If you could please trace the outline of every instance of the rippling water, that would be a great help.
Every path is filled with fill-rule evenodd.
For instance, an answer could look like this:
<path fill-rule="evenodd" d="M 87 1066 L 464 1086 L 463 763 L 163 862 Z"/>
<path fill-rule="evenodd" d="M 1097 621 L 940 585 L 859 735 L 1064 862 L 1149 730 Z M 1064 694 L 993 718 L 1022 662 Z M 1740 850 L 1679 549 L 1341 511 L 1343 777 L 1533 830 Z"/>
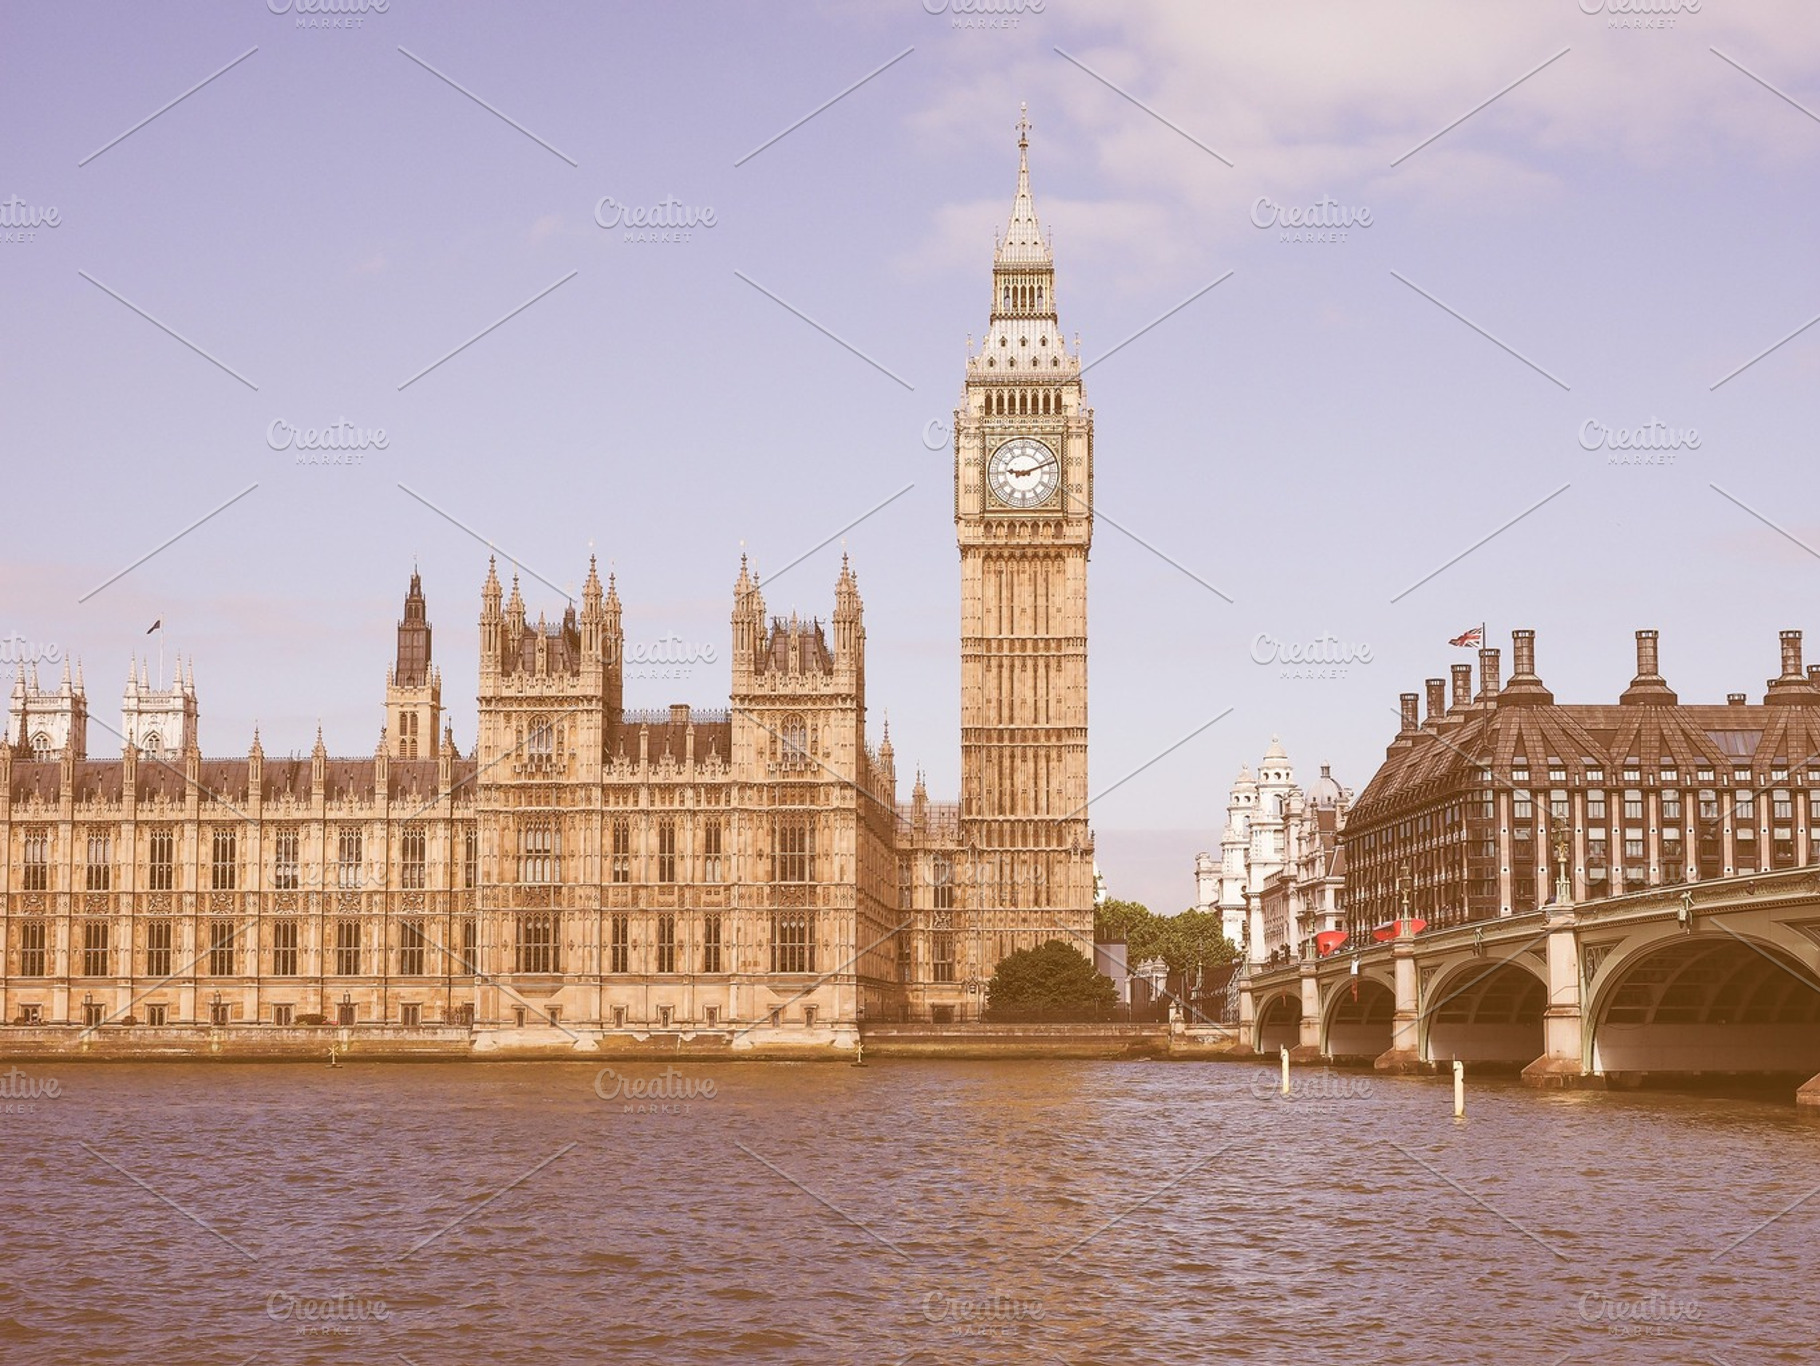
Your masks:
<path fill-rule="evenodd" d="M 61 1095 L 5 1102 L 0 1360 L 195 1362 L 1051 1362 L 1812 1362 L 1820 1359 L 1820 1130 L 1781 1105 L 1705 1097 L 1536 1093 L 1505 1082 L 1473 1086 L 1466 1121 L 1453 1120 L 1449 1084 L 1298 1072 L 1299 1096 L 1273 1097 L 1271 1070 L 1233 1063 L 892 1063 L 678 1066 L 679 1076 L 715 1094 L 642 1103 L 599 1098 L 596 1065 L 29 1065 L 25 1077 L 59 1082 Z M 616 1078 L 657 1078 L 658 1065 L 625 1063 Z"/>

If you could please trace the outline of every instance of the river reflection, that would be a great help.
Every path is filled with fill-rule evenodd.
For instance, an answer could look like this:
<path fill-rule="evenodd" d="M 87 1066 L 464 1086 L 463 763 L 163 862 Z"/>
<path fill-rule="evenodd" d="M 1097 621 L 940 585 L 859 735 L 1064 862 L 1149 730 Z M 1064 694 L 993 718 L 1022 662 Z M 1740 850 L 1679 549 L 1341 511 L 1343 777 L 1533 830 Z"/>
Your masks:
<path fill-rule="evenodd" d="M 1820 1128 L 1767 1101 L 1651 1094 L 1540 1094 L 1506 1081 L 1475 1084 L 1456 1123 L 1448 1083 L 1301 1071 L 1285 1099 L 1270 1068 L 1218 1063 L 876 1062 L 863 1069 L 830 1064 L 600 1065 L 29 1065 L 39 1093 L 6 1102 L 0 1360 L 234 1362 L 1091 1362 L 1809 1362 L 1820 1359 L 1820 1313 L 1811 1304 L 1820 1234 Z"/>

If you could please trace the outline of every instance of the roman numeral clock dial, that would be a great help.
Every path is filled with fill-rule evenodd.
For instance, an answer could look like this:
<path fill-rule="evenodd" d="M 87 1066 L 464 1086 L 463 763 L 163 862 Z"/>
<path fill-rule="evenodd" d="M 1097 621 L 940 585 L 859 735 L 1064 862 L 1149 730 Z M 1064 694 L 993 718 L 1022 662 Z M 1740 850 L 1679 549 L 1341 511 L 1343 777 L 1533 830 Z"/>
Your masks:
<path fill-rule="evenodd" d="M 1047 502 L 1054 494 L 1059 483 L 1059 463 L 1055 454 L 1046 444 L 1034 438 L 1020 437 L 1006 442 L 995 450 L 987 464 L 987 483 L 994 497 L 1004 506 L 1020 509 L 1034 508 Z"/>

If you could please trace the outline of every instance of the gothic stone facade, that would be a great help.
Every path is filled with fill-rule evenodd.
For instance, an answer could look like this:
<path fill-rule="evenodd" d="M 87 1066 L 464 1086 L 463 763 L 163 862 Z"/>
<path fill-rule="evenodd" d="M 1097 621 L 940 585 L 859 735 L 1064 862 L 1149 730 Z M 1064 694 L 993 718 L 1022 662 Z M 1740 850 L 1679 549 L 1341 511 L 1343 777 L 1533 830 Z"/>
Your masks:
<path fill-rule="evenodd" d="M 1086 561 L 1091 532 L 1092 415 L 1083 402 L 1079 357 L 1062 347 L 1049 250 L 1036 225 L 1023 136 L 1011 224 L 995 255 L 989 340 L 969 364 L 955 424 L 956 524 L 962 562 L 962 794 L 958 805 L 930 804 L 921 782 L 900 806 L 889 737 L 868 745 L 864 615 L 854 572 L 843 562 L 829 622 L 768 619 L 760 584 L 743 561 L 733 593 L 730 705 L 724 710 L 626 711 L 620 597 L 594 570 L 558 620 L 530 619 L 515 578 L 507 597 L 491 564 L 481 594 L 477 743 L 463 756 L 444 721 L 426 601 L 414 574 L 385 688 L 385 729 L 371 758 L 330 758 L 319 734 L 308 759 L 267 759 L 256 734 L 244 758 L 202 758 L 192 671 L 167 692 L 130 673 L 118 760 L 87 758 L 88 705 L 79 672 L 51 691 L 19 679 L 0 756 L 0 1019 L 18 1023 L 210 1025 L 330 1023 L 510 1030 L 720 1033 L 736 1040 L 842 1042 L 862 1019 L 977 1017 L 990 973 L 1004 954 L 1059 936 L 1091 953 L 1093 845 L 1086 818 Z"/>

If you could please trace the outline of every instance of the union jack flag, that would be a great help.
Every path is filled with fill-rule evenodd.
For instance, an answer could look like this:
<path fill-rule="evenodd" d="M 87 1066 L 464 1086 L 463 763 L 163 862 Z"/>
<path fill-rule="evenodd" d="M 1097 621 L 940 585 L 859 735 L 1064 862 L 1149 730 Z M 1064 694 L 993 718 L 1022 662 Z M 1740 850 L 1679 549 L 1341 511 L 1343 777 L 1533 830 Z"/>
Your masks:
<path fill-rule="evenodd" d="M 1448 641 L 1450 646 L 1465 648 L 1478 648 L 1482 646 L 1483 638 L 1483 627 L 1475 627 Z"/>

